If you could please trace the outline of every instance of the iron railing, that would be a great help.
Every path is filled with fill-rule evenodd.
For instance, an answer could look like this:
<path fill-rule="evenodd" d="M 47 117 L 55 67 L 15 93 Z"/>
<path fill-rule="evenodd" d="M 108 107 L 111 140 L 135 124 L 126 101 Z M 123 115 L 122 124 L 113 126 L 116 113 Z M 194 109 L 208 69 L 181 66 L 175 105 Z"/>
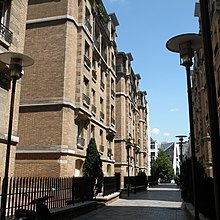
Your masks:
<path fill-rule="evenodd" d="M 0 37 L 4 39 L 4 40 L 10 44 L 12 43 L 12 40 L 13 34 L 7 27 L 2 24 L 0 24 Z"/>
<path fill-rule="evenodd" d="M 53 196 L 46 201 L 46 203 L 49 209 L 56 208 L 60 208 L 78 202 L 88 201 L 93 199 L 93 195 L 94 191 L 93 187 L 94 185 L 94 180 L 89 178 L 81 177 L 50 178 L 46 177 L 23 177 L 21 178 L 17 177 L 13 177 L 9 179 L 6 209 L 6 217 L 14 216 L 15 210 L 20 209 L 35 210 L 36 207 L 29 203 L 34 199 L 48 195 Z M 103 196 L 114 192 L 118 190 L 116 186 L 118 181 L 116 177 L 104 177 L 103 188 Z M 0 202 L 1 200 L 2 192 L 0 195 Z M 0 180 L 0 186 L 2 183 L 1 178 Z"/>

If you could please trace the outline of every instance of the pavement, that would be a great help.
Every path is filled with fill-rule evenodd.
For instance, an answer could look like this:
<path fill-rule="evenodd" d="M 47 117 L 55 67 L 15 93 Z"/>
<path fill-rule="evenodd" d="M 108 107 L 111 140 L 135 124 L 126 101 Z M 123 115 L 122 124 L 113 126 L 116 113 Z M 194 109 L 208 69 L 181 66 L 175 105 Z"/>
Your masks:
<path fill-rule="evenodd" d="M 155 186 L 149 187 L 147 191 L 141 192 L 134 194 L 130 194 L 129 198 L 126 194 L 122 194 L 123 197 L 112 203 L 95 210 L 83 215 L 74 218 L 74 220 L 85 220 L 89 219 L 96 220 L 119 220 L 123 219 L 130 220 L 140 220 L 144 219 L 149 220 L 188 220 L 185 210 L 184 212 L 184 206 L 180 194 L 180 189 L 174 184 L 160 184 Z"/>

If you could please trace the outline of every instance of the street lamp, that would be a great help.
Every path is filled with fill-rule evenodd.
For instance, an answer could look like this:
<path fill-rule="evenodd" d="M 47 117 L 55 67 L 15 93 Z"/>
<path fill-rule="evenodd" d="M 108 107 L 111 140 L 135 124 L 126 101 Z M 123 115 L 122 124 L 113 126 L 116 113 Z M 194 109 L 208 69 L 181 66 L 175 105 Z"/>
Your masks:
<path fill-rule="evenodd" d="M 135 177 L 134 181 L 135 185 L 135 191 L 134 191 L 136 195 L 137 187 L 136 176 L 137 162 L 137 156 L 140 150 L 140 147 L 139 146 L 135 146 L 134 149 L 134 170 L 135 168 L 134 173 Z"/>
<path fill-rule="evenodd" d="M 195 148 L 195 142 L 194 131 L 193 118 L 192 97 L 191 85 L 190 72 L 190 68 L 193 64 L 192 59 L 194 56 L 194 52 L 198 50 L 202 47 L 202 39 L 201 35 L 193 33 L 188 33 L 190 34 L 182 34 L 174 37 L 168 40 L 166 44 L 167 49 L 171 51 L 171 52 L 175 52 L 180 54 L 180 65 L 183 65 L 186 69 L 187 80 L 188 98 L 189 113 L 190 129 L 191 150 L 192 160 L 192 170 L 193 192 L 194 203 L 195 215 L 195 220 L 199 220 L 198 202 L 196 186 L 197 185 L 196 170 L 196 166 L 195 168 L 196 163 Z"/>
<path fill-rule="evenodd" d="M 7 138 L 8 138 L 6 150 L 6 151 L 5 172 L 2 187 L 1 208 L 1 220 L 5 220 L 6 208 L 7 199 L 8 183 L 9 170 L 10 152 L 12 133 L 13 116 L 14 108 L 15 91 L 16 87 L 16 81 L 22 77 L 22 67 L 32 66 L 34 62 L 32 58 L 23 54 L 19 53 L 11 52 L 5 52 L 0 54 L 0 61 L 8 65 L 9 65 L 10 75 L 12 82 L 11 99 L 10 104 L 9 119 L 8 130 L 8 134 Z"/>
<path fill-rule="evenodd" d="M 130 194 L 130 174 L 129 170 L 130 164 L 130 150 L 132 145 L 131 140 L 130 138 L 126 140 L 126 144 L 127 156 L 128 172 L 127 175 L 128 173 L 127 178 L 128 176 L 128 181 L 127 186 L 128 184 L 127 194 L 129 198 Z"/>
<path fill-rule="evenodd" d="M 182 166 L 183 158 L 183 144 L 184 142 L 183 141 L 185 137 L 188 137 L 185 135 L 178 135 L 174 137 L 179 138 L 179 141 L 178 145 L 179 143 L 180 153 L 180 160 Z"/>

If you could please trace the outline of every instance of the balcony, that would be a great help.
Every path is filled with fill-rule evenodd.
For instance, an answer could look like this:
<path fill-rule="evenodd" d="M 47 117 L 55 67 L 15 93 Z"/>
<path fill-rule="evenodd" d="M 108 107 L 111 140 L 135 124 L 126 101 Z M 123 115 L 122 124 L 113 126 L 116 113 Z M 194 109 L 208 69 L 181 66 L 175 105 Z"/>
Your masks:
<path fill-rule="evenodd" d="M 84 94 L 81 95 L 83 95 L 82 100 L 83 98 L 83 104 L 87 106 L 88 108 L 90 105 L 90 97 Z"/>
<path fill-rule="evenodd" d="M 84 56 L 84 62 L 90 69 L 91 67 L 91 63 L 90 58 L 85 55 Z"/>
<path fill-rule="evenodd" d="M 7 27 L 2 24 L 0 24 L 0 38 L 3 38 L 7 43 L 11 44 L 12 42 L 12 38 L 13 34 Z"/>
<path fill-rule="evenodd" d="M 82 137 L 77 137 L 77 148 L 83 149 L 85 145 L 85 139 Z"/>

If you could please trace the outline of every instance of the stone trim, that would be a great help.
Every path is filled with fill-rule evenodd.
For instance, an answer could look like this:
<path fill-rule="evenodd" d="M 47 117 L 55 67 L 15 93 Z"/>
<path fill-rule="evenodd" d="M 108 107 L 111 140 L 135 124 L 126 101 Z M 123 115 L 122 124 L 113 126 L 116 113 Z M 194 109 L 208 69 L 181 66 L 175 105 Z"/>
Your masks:
<path fill-rule="evenodd" d="M 53 21 L 62 20 L 69 20 L 73 22 L 78 28 L 79 26 L 79 25 L 73 16 L 65 15 L 61 15 L 63 16 L 55 16 L 43 18 L 35 19 L 27 20 L 26 23 L 27 25 L 41 23 L 49 22 Z"/>

